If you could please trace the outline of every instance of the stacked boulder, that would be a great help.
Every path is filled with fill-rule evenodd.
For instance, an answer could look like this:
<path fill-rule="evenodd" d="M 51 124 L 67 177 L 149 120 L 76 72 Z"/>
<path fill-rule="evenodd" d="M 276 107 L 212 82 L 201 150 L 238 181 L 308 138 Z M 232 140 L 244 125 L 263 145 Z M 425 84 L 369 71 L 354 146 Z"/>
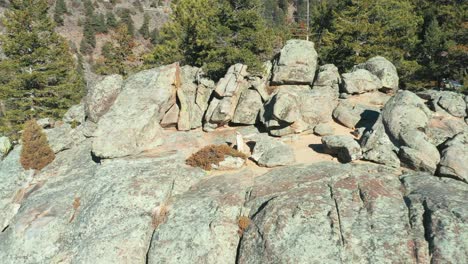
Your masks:
<path fill-rule="evenodd" d="M 332 113 L 338 102 L 338 86 L 341 80 L 337 68 L 332 65 L 325 65 L 321 67 L 316 83 L 312 88 L 316 73 L 318 56 L 313 43 L 308 41 L 300 40 L 289 40 L 281 51 L 279 58 L 275 63 L 273 68 L 272 85 L 276 85 L 276 89 L 262 110 L 260 115 L 260 119 L 271 135 L 280 136 L 312 130 L 316 125 L 327 122 L 331 120 Z"/>
<path fill-rule="evenodd" d="M 180 75 L 179 84 L 176 88 L 177 104 L 175 101 L 174 103 L 166 114 L 161 122 L 162 127 L 174 126 L 181 131 L 186 131 L 198 128 L 202 126 L 202 122 L 205 111 L 208 107 L 208 103 L 214 88 L 214 82 L 208 79 L 203 77 L 202 73 L 200 68 L 188 66 L 184 66 L 180 68 Z"/>
<path fill-rule="evenodd" d="M 404 91 L 398 93 L 388 101 L 382 110 L 381 116 L 372 129 L 363 136 L 361 145 L 363 150 L 365 159 L 395 167 L 399 167 L 400 161 L 409 168 L 434 173 L 440 160 L 440 155 L 437 147 L 430 142 L 425 132 L 428 126 L 432 113 L 422 100 L 416 95 L 408 91 Z"/>
<path fill-rule="evenodd" d="M 247 78 L 248 74 L 246 65 L 240 64 L 236 64 L 231 66 L 226 74 L 218 83 L 214 91 L 214 95 L 206 112 L 204 128 L 205 131 L 212 131 L 218 127 L 229 123 L 235 117 L 236 121 L 240 122 L 255 123 L 259 110 L 262 104 L 261 96 L 255 90 L 249 90 L 250 84 Z M 239 102 L 242 102 L 238 111 L 237 109 Z M 241 108 L 248 111 L 245 115 Z"/>
<path fill-rule="evenodd" d="M 343 81 L 342 92 L 349 94 L 358 94 L 380 90 L 384 92 L 394 93 L 398 90 L 399 84 L 399 77 L 395 66 L 389 61 L 383 57 L 378 56 L 370 59 L 366 62 L 355 66 L 351 72 L 342 75 Z"/>

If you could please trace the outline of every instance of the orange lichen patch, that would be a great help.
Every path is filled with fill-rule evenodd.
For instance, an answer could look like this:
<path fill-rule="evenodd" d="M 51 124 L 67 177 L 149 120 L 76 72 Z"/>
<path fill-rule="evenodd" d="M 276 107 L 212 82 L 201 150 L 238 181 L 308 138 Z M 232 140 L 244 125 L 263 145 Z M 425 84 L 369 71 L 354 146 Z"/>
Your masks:
<path fill-rule="evenodd" d="M 193 154 L 186 160 L 186 164 L 195 167 L 199 167 L 205 170 L 211 170 L 213 164 L 219 165 L 218 164 L 225 159 L 225 156 L 239 157 L 245 159 L 247 158 L 246 155 L 226 145 L 210 145 L 203 148 L 197 152 Z"/>
<path fill-rule="evenodd" d="M 167 220 L 168 212 L 169 214 L 168 207 L 165 205 L 163 204 L 153 210 L 152 217 L 152 225 L 153 229 L 157 229 L 156 228 Z"/>
<path fill-rule="evenodd" d="M 245 231 L 249 226 L 251 222 L 251 219 L 246 216 L 240 216 L 238 219 L 239 232 L 238 230 L 239 235 L 243 235 L 243 234 Z"/>

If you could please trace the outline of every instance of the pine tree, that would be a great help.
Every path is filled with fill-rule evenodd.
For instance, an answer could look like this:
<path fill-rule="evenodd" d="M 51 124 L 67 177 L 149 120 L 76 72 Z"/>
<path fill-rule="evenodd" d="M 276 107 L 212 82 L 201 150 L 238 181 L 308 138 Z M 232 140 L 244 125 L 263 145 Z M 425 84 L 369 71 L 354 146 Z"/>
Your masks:
<path fill-rule="evenodd" d="M 130 10 L 128 9 L 124 9 L 121 14 L 120 16 L 121 20 L 120 19 L 120 24 L 125 24 L 128 30 L 128 33 L 132 36 L 134 36 L 135 30 L 133 19 L 132 19 Z"/>
<path fill-rule="evenodd" d="M 95 27 L 92 22 L 91 18 L 87 18 L 84 25 L 83 30 L 83 36 L 82 40 L 80 44 L 80 52 L 84 54 L 88 54 L 92 52 L 96 45 L 95 28 Z"/>
<path fill-rule="evenodd" d="M 116 30 L 112 37 L 113 42 L 108 42 L 104 45 L 102 49 L 102 53 L 104 57 L 104 62 L 98 66 L 96 71 L 100 74 L 114 74 L 129 75 L 131 68 L 129 64 L 132 59 L 133 61 L 133 49 L 136 45 L 132 36 L 129 34 L 127 26 L 125 24 L 121 24 Z"/>
<path fill-rule="evenodd" d="M 108 11 L 110 12 L 107 12 L 106 17 L 106 23 L 108 28 L 111 29 L 116 28 L 118 24 L 118 22 L 115 16 L 112 12 Z"/>
<path fill-rule="evenodd" d="M 94 29 L 96 33 L 105 33 L 108 31 L 104 14 L 101 13 L 101 14 L 93 16 L 93 23 Z"/>
<path fill-rule="evenodd" d="M 144 20 L 142 25 L 140 29 L 139 28 L 139 33 L 146 39 L 150 38 L 149 23 L 149 19 L 150 19 L 148 14 L 145 14 L 144 16 Z"/>
<path fill-rule="evenodd" d="M 413 75 L 419 69 L 414 52 L 419 42 L 418 35 L 419 28 L 422 23 L 422 18 L 415 13 L 415 9 L 410 0 L 350 0 L 347 4 L 342 7 L 333 11 L 333 20 L 329 30 L 326 31 L 323 37 L 323 44 L 320 52 L 325 61 L 335 63 L 344 70 L 350 69 L 354 65 L 363 62 L 369 58 L 378 55 L 386 57 L 390 60 L 395 63 L 400 72 L 403 81 Z"/>
<path fill-rule="evenodd" d="M 6 32 L 1 38 L 4 53 L 7 58 L 0 62 L 0 99 L 4 104 L 5 108 L 0 119 L 0 132 L 10 135 L 15 136 L 26 120 L 33 118 L 51 117 L 60 118 L 70 106 L 77 103 L 82 97 L 84 88 L 83 79 L 75 72 L 76 64 L 64 39 L 54 31 L 54 23 L 47 15 L 48 5 L 46 0 L 13 0 L 10 10 L 6 12 L 3 22 Z"/>
<path fill-rule="evenodd" d="M 181 0 L 174 7 L 173 18 L 171 23 L 166 24 L 160 32 L 158 44 L 151 55 L 147 57 L 147 63 L 154 64 L 165 64 L 179 61 L 183 64 L 198 66 L 203 66 L 213 78 L 218 78 L 223 75 L 228 67 L 235 63 L 243 63 L 248 65 L 251 72 L 262 71 L 262 61 L 270 58 L 274 41 L 272 31 L 267 28 L 265 22 L 261 16 L 261 2 L 256 0 Z"/>
<path fill-rule="evenodd" d="M 64 0 L 57 0 L 56 3 L 54 13 L 54 19 L 57 24 L 62 26 L 64 22 L 63 15 L 67 13 L 69 13 L 68 12 L 66 4 Z"/>

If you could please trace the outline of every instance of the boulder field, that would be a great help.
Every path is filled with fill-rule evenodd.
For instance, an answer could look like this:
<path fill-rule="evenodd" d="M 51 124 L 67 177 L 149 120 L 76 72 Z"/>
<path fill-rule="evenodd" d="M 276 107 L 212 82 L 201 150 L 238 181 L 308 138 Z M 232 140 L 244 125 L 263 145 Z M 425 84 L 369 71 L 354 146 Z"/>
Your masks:
<path fill-rule="evenodd" d="M 174 64 L 139 72 L 125 79 L 118 75 L 107 76 L 93 84 L 80 105 L 72 107 L 61 121 L 38 119 L 56 156 L 55 160 L 41 171 L 24 170 L 20 164 L 21 144 L 12 145 L 7 138 L 0 138 L 0 261 L 5 264 L 32 263 L 336 263 L 466 263 L 468 252 L 468 150 L 467 97 L 451 91 L 425 91 L 416 93 L 398 90 L 398 76 L 395 66 L 383 57 L 375 57 L 342 75 L 333 64 L 318 65 L 318 56 L 311 41 L 290 40 L 274 61 L 265 63 L 265 72 L 251 74 L 245 64 L 232 65 L 219 82 L 210 81 L 199 68 Z M 186 165 L 186 158 L 204 146 L 227 143 L 245 153 L 249 159 L 223 170 L 206 171 Z"/>

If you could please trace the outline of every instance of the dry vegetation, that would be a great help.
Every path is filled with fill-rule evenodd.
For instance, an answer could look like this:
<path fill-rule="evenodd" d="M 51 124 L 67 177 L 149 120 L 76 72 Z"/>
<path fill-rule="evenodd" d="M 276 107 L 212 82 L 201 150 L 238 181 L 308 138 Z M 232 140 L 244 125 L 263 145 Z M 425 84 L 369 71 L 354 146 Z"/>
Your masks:
<path fill-rule="evenodd" d="M 246 216 L 241 216 L 238 218 L 239 234 L 240 235 L 242 235 L 246 229 L 247 229 L 251 222 L 250 218 L 249 218 Z"/>
<path fill-rule="evenodd" d="M 217 165 L 225 159 L 225 156 L 239 157 L 245 159 L 248 157 L 244 154 L 226 145 L 210 145 L 203 148 L 191 156 L 186 160 L 186 164 L 195 167 L 199 167 L 205 170 L 211 170 L 213 164 Z"/>
<path fill-rule="evenodd" d="M 35 120 L 34 119 L 26 122 L 24 131 L 22 135 L 22 147 L 20 161 L 24 169 L 28 169 L 41 170 L 55 159 L 55 154 L 48 144 L 47 137 Z"/>
<path fill-rule="evenodd" d="M 168 212 L 169 214 L 168 207 L 164 204 L 161 205 L 153 211 L 152 216 L 152 225 L 153 229 L 157 229 L 156 228 L 167 220 Z"/>

